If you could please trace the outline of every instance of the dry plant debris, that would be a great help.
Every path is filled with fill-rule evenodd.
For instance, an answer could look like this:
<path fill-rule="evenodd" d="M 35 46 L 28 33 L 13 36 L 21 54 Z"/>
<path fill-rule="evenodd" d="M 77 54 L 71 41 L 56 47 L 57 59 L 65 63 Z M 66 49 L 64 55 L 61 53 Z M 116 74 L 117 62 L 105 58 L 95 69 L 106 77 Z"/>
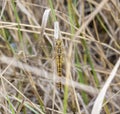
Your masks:
<path fill-rule="evenodd" d="M 120 114 L 120 44 L 120 0 L 0 0 L 0 114 Z M 54 27 L 55 22 L 59 22 L 59 30 L 57 34 L 63 42 L 63 46 L 61 49 L 57 49 L 58 55 L 55 51 L 55 35 L 54 31 L 58 28 Z M 58 81 L 62 84 L 62 93 L 57 86 Z M 58 63 L 56 66 L 56 54 Z M 60 72 L 60 76 L 58 76 L 57 70 Z M 59 63 L 61 59 L 63 63 Z"/>

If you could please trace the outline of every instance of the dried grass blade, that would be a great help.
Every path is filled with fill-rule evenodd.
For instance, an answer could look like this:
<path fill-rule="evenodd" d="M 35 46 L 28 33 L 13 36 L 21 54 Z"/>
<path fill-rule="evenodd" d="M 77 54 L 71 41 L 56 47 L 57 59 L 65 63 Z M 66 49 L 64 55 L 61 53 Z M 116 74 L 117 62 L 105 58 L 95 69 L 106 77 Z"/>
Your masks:
<path fill-rule="evenodd" d="M 100 112 L 102 108 L 102 104 L 105 97 L 105 94 L 113 79 L 114 78 L 117 71 L 120 65 L 120 57 L 117 62 L 110 75 L 109 76 L 109 77 L 104 85 L 97 98 L 93 107 L 92 112 L 91 114 L 100 114 Z"/>

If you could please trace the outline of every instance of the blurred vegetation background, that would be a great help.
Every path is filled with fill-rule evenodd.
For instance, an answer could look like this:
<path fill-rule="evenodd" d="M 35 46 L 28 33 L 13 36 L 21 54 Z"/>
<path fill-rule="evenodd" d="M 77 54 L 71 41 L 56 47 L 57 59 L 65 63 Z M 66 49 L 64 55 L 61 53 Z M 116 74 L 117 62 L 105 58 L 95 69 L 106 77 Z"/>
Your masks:
<path fill-rule="evenodd" d="M 120 55 L 120 0 L 0 0 L 0 114 L 91 114 L 92 108 L 99 91 L 104 85 L 115 65 Z M 115 76 L 113 80 L 110 84 L 104 97 L 104 103 L 102 107 L 101 114 L 120 114 L 120 68 Z M 54 24 L 57 21 L 59 24 L 61 38 L 63 42 L 63 59 L 62 72 L 63 76 L 61 78 L 57 76 L 55 59 L 56 55 L 55 51 Z M 56 84 L 58 80 L 62 80 L 63 88 L 62 93 L 60 93 Z"/>

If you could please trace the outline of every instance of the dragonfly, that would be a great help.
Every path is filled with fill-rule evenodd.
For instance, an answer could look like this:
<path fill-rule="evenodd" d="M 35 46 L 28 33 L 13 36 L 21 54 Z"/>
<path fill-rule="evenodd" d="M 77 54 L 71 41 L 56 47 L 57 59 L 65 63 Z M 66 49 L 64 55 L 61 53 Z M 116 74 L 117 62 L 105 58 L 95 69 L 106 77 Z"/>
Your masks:
<path fill-rule="evenodd" d="M 45 58 L 53 58 L 51 57 L 49 57 L 51 56 L 47 54 L 49 53 L 53 50 L 55 52 L 53 53 L 52 51 L 52 55 L 54 60 L 55 60 L 56 73 L 58 77 L 62 77 L 63 63 L 64 59 L 63 42 L 61 38 L 57 38 L 59 39 L 55 39 L 54 44 L 54 45 L 49 47 L 45 46 L 46 44 L 46 42 L 42 42 L 43 45 L 44 43 L 44 46 L 40 44 L 39 43 L 40 48 L 38 49 L 42 49 L 42 50 L 44 54 L 42 54 L 46 57 L 44 58 L 45 57 L 41 57 L 44 59 L 45 62 Z M 57 84 L 56 82 L 56 85 L 60 92 L 62 92 L 62 84 L 60 80 Z M 52 49 L 53 47 L 54 49 Z M 39 53 L 41 53 L 40 51 Z"/>

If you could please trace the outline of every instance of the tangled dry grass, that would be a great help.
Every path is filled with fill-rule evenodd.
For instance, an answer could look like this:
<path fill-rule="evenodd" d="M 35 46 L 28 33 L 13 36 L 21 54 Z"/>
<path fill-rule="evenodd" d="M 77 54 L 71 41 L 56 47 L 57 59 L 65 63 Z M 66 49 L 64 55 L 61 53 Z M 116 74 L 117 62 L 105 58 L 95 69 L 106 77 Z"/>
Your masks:
<path fill-rule="evenodd" d="M 120 114 L 120 67 L 119 69 L 120 61 L 120 1 L 118 0 L 48 0 L 0 0 L 0 114 Z M 63 43 L 63 59 L 64 59 L 62 71 L 63 77 L 58 77 L 57 75 L 55 59 L 56 55 L 55 51 L 54 26 L 56 20 L 59 24 L 60 32 Z M 56 84 L 60 80 L 64 86 L 61 94 L 59 90 Z"/>

